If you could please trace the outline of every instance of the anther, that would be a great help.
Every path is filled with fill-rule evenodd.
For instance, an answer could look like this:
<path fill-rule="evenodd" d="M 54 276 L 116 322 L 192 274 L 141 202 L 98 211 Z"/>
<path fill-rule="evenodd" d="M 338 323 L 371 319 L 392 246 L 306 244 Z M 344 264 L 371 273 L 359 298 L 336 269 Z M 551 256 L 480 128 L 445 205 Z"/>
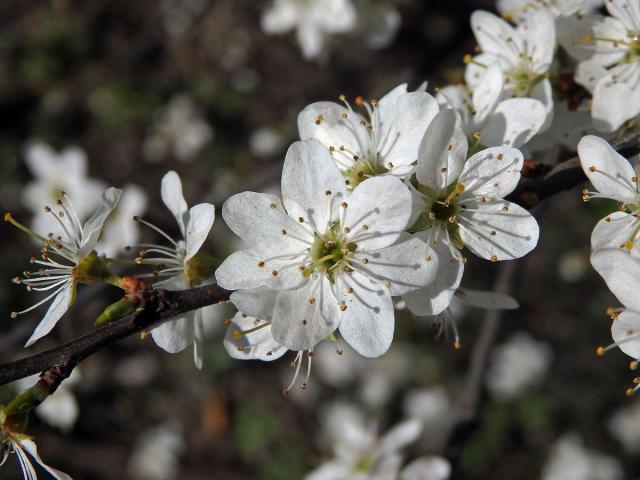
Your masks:
<path fill-rule="evenodd" d="M 18 313 L 16 311 L 12 311 L 10 315 L 12 319 L 14 319 L 18 317 Z"/>
<path fill-rule="evenodd" d="M 590 166 L 589 169 L 590 172 L 596 172 L 597 170 L 598 169 L 594 166 Z"/>
<path fill-rule="evenodd" d="M 596 348 L 596 354 L 599 356 L 603 356 L 606 352 L 606 348 L 602 346 L 600 346 Z"/>
<path fill-rule="evenodd" d="M 345 304 L 341 304 L 340 306 L 340 310 L 344 312 L 347 309 L 347 305 Z"/>
<path fill-rule="evenodd" d="M 492 262 L 497 262 L 498 259 L 496 255 L 492 255 L 490 259 L 491 259 Z"/>
<path fill-rule="evenodd" d="M 258 262 L 257 266 L 260 268 L 263 268 L 265 266 L 265 262 L 263 261 L 259 261 L 261 262 Z"/>
<path fill-rule="evenodd" d="M 272 276 L 277 277 L 278 273 L 278 271 L 274 270 L 272 272 Z"/>
<path fill-rule="evenodd" d="M 272 209 L 276 209 L 277 208 L 277 204 L 276 203 L 272 203 L 268 206 Z"/>

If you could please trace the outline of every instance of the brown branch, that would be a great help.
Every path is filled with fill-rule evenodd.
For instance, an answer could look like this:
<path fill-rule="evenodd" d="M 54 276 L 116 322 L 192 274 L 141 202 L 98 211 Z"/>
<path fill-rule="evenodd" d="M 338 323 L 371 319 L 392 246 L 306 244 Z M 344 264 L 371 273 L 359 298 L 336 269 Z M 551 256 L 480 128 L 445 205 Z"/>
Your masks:
<path fill-rule="evenodd" d="M 100 327 L 89 333 L 60 346 L 13 362 L 0 365 L 0 385 L 41 372 L 43 377 L 49 385 L 52 393 L 71 372 L 77 364 L 100 349 L 131 335 L 148 330 L 183 313 L 213 304 L 221 303 L 228 300 L 231 292 L 215 285 L 211 285 L 182 291 L 150 290 L 144 292 L 145 304 L 140 310 Z"/>

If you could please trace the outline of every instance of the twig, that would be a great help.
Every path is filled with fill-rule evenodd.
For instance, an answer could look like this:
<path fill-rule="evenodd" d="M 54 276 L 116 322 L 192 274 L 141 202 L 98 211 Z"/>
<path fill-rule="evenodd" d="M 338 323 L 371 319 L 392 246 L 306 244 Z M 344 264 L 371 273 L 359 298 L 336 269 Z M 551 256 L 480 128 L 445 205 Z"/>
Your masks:
<path fill-rule="evenodd" d="M 459 458 L 461 448 L 465 445 L 467 439 L 476 428 L 478 413 L 480 405 L 487 364 L 491 350 L 496 338 L 502 312 L 501 310 L 487 310 L 484 317 L 480 333 L 472 352 L 469 370 L 464 388 L 458 397 L 455 405 L 456 417 L 456 422 L 453 426 L 444 450 L 445 456 L 450 460 Z M 516 268 L 516 262 L 511 261 L 501 264 L 494 286 L 493 290 L 500 293 L 508 293 Z"/>
<path fill-rule="evenodd" d="M 230 292 L 215 285 L 211 285 L 182 291 L 148 290 L 145 294 L 146 303 L 142 309 L 98 328 L 87 334 L 60 346 L 10 363 L 0 365 L 0 385 L 41 372 L 46 376 L 54 378 L 50 386 L 53 393 L 61 381 L 67 378 L 77 364 L 100 349 L 131 335 L 148 330 L 182 313 L 229 300 Z M 47 372 L 55 374 L 50 376 Z"/>

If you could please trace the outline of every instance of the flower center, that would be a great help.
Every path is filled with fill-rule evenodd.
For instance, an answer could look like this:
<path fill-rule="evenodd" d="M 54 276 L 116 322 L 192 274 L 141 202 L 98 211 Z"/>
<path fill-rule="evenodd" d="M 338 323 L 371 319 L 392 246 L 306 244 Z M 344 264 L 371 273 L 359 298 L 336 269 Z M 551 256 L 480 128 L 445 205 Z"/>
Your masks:
<path fill-rule="evenodd" d="M 388 172 L 388 169 L 380 163 L 377 152 L 373 152 L 369 151 L 366 157 L 362 159 L 358 158 L 354 158 L 355 162 L 353 166 L 347 170 L 343 172 L 350 188 L 354 188 L 365 179 Z"/>
<path fill-rule="evenodd" d="M 357 244 L 348 241 L 341 229 L 340 222 L 335 222 L 325 234 L 317 237 L 310 249 L 311 261 L 311 265 L 306 268 L 303 273 L 306 277 L 315 272 L 325 273 L 331 282 L 333 282 L 336 274 L 353 270 L 350 264 L 353 254 L 357 249 Z"/>
<path fill-rule="evenodd" d="M 523 60 L 520 64 L 505 75 L 505 83 L 512 85 L 514 90 L 514 96 L 520 97 L 524 97 L 528 96 L 533 88 L 544 76 L 536 73 L 531 70 L 529 61 Z"/>
<path fill-rule="evenodd" d="M 408 231 L 413 233 L 427 229 L 438 225 L 446 229 L 453 244 L 458 248 L 463 248 L 464 246 L 459 234 L 458 215 L 465 208 L 457 201 L 459 196 L 464 190 L 464 186 L 459 183 L 455 183 L 445 188 L 435 192 L 428 187 L 423 185 L 417 184 L 417 188 L 426 202 L 423 212 L 415 223 Z"/>
<path fill-rule="evenodd" d="M 361 455 L 358 459 L 353 468 L 353 473 L 359 473 L 364 474 L 369 473 L 372 465 L 372 459 L 366 455 Z"/>

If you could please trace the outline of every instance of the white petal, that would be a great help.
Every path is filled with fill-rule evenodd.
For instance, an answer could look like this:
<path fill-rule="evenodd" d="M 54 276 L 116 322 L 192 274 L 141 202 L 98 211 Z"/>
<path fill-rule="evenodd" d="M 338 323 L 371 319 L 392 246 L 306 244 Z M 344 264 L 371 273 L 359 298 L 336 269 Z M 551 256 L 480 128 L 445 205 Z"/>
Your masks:
<path fill-rule="evenodd" d="M 487 53 L 481 53 L 473 57 L 472 62 L 467 63 L 465 70 L 465 81 L 472 90 L 478 86 L 487 70 L 487 67 L 489 67 L 495 63 L 502 65 L 499 58 L 493 54 Z"/>
<path fill-rule="evenodd" d="M 408 92 L 407 84 L 403 83 L 395 87 L 390 91 L 379 99 L 376 108 L 381 118 L 389 118 L 395 115 L 397 108 L 397 102 L 400 97 Z"/>
<path fill-rule="evenodd" d="M 467 143 L 466 136 L 456 128 L 457 117 L 453 109 L 444 109 L 438 113 L 429 126 L 420 144 L 416 171 L 417 179 L 421 184 L 435 190 L 442 188 L 456 181 L 463 167 L 467 151 Z"/>
<path fill-rule="evenodd" d="M 298 26 L 296 35 L 301 48 L 304 59 L 311 59 L 319 57 L 325 45 L 326 35 L 316 24 L 309 22 L 304 22 Z"/>
<path fill-rule="evenodd" d="M 82 238 L 80 248 L 78 252 L 78 257 L 81 258 L 94 249 L 100 237 L 104 223 L 109 215 L 117 205 L 122 193 L 121 189 L 111 187 L 103 192 L 101 199 L 101 203 L 99 207 L 85 223 L 82 228 Z"/>
<path fill-rule="evenodd" d="M 316 274 L 306 285 L 298 289 L 281 291 L 278 295 L 273 315 L 272 333 L 274 338 L 279 344 L 296 351 L 311 350 L 322 340 L 326 338 L 334 332 L 338 326 L 340 315 L 339 304 L 333 293 L 329 280 L 323 275 Z"/>
<path fill-rule="evenodd" d="M 474 290 L 463 288 L 459 288 L 456 292 L 456 297 L 463 301 L 466 305 L 477 308 L 487 309 L 510 310 L 519 308 L 518 302 L 512 297 L 506 294 L 497 292 Z"/>
<path fill-rule="evenodd" d="M 631 240 L 640 226 L 640 222 L 635 215 L 620 211 L 616 211 L 602 219 L 595 226 L 591 236 L 591 245 L 593 250 L 597 250 L 607 248 L 619 248 L 625 245 L 627 241 Z M 636 239 L 634 249 L 638 247 L 639 241 Z"/>
<path fill-rule="evenodd" d="M 389 176 L 382 176 L 369 178 L 358 185 L 353 191 L 347 200 L 347 207 L 344 216 L 344 228 L 351 231 L 347 236 L 349 240 L 357 243 L 359 249 L 372 250 L 386 247 L 394 243 L 407 226 L 412 213 L 412 197 L 410 191 L 404 183 L 396 178 Z"/>
<path fill-rule="evenodd" d="M 637 294 L 640 289 L 640 261 L 632 256 L 627 250 L 619 249 L 605 249 L 594 252 L 591 257 L 591 263 L 594 268 L 603 278 L 610 290 L 623 305 L 636 311 L 640 311 L 640 299 Z"/>
<path fill-rule="evenodd" d="M 72 480 L 72 477 L 58 470 L 48 466 L 44 462 L 39 455 L 37 449 L 36 444 L 32 440 L 27 439 L 20 441 L 20 445 L 36 460 L 39 465 L 55 478 L 58 480 Z"/>
<path fill-rule="evenodd" d="M 264 287 L 275 290 L 287 288 L 296 288 L 304 284 L 307 280 L 299 269 L 302 264 L 303 257 L 280 259 L 276 257 L 267 257 L 251 250 L 243 250 L 234 253 L 225 259 L 221 266 L 215 272 L 217 283 L 222 287 L 229 290 L 244 289 L 250 289 Z"/>
<path fill-rule="evenodd" d="M 582 168 L 589 180 L 600 194 L 606 197 L 622 202 L 633 203 L 637 196 L 635 183 L 631 179 L 636 175 L 630 162 L 623 157 L 612 148 L 606 140 L 596 136 L 589 135 L 582 138 L 577 148 Z"/>
<path fill-rule="evenodd" d="M 533 71 L 542 73 L 548 70 L 553 59 L 556 43 L 555 21 L 552 14 L 546 9 L 538 9 L 527 22 L 522 25 L 518 30 L 522 33 L 527 46 L 527 53 L 530 57 Z"/>
<path fill-rule="evenodd" d="M 477 130 L 476 126 L 475 119 L 470 113 L 470 109 L 473 104 L 466 87 L 462 85 L 446 86 L 439 90 L 436 96 L 437 101 L 442 108 L 449 108 L 455 110 L 458 114 L 461 121 L 461 125 L 463 130 L 466 135 L 471 136 Z"/>
<path fill-rule="evenodd" d="M 612 322 L 611 331 L 613 340 L 617 343 L 620 349 L 626 354 L 636 359 L 640 358 L 640 338 L 636 338 L 640 332 L 640 313 L 634 311 L 626 310 L 618 315 L 617 319 Z"/>
<path fill-rule="evenodd" d="M 429 124 L 438 112 L 439 108 L 436 99 L 426 92 L 411 92 L 400 96 L 397 101 L 395 111 L 386 111 L 384 116 L 379 112 L 381 138 L 378 143 L 378 151 L 383 159 L 383 164 L 408 165 L 416 161 L 418 154 L 418 146 Z"/>
<path fill-rule="evenodd" d="M 411 462 L 401 473 L 400 480 L 449 480 L 451 473 L 451 467 L 448 461 L 441 457 L 431 456 L 419 458 Z"/>
<path fill-rule="evenodd" d="M 361 155 L 361 137 L 363 142 L 365 137 L 364 127 L 359 128 L 360 124 L 364 119 L 361 115 L 333 102 L 316 102 L 303 109 L 298 116 L 298 129 L 301 140 L 315 139 L 321 142 L 326 148 L 333 147 L 338 150 L 342 145 L 349 151 Z M 349 119 L 344 119 L 342 115 L 348 115 Z M 336 156 L 343 156 L 343 154 L 336 152 Z"/>
<path fill-rule="evenodd" d="M 484 11 L 474 11 L 471 16 L 471 26 L 477 41 L 483 52 L 489 53 L 507 58 L 512 58 L 517 57 L 518 52 L 523 52 L 525 51 L 521 36 L 513 27 L 504 20 L 494 14 Z"/>
<path fill-rule="evenodd" d="M 190 312 L 176 319 L 166 322 L 150 331 L 156 344 L 169 353 L 176 353 L 180 352 L 189 346 L 194 343 L 194 312 Z"/>
<path fill-rule="evenodd" d="M 267 33 L 282 33 L 292 29 L 298 22 L 300 17 L 300 9 L 295 3 L 287 1 L 276 1 L 271 9 L 270 7 L 262 16 L 261 21 L 261 29 Z"/>
<path fill-rule="evenodd" d="M 244 192 L 232 196 L 223 204 L 222 215 L 229 228 L 245 242 L 254 249 L 264 255 L 281 255 L 305 250 L 313 240 L 312 234 L 287 214 L 280 199 L 272 195 L 252 192 Z M 309 217 L 304 217 L 304 221 L 308 222 Z"/>
<path fill-rule="evenodd" d="M 346 197 L 346 188 L 344 179 L 326 147 L 317 140 L 298 141 L 291 145 L 286 155 L 281 179 L 283 200 L 287 211 L 293 218 L 304 217 L 313 226 L 317 232 L 324 233 L 330 222 L 334 219 L 332 213 Z"/>
<path fill-rule="evenodd" d="M 460 204 L 469 196 L 479 197 L 486 196 L 496 199 L 502 198 L 512 192 L 517 185 L 520 178 L 524 161 L 522 153 L 517 149 L 506 146 L 500 146 L 483 150 L 473 155 L 466 161 L 458 182 L 464 185 L 465 190 L 460 196 Z"/>
<path fill-rule="evenodd" d="M 404 421 L 393 428 L 380 439 L 380 451 L 382 455 L 398 451 L 417 440 L 422 431 L 423 424 L 418 418 L 413 418 Z"/>
<path fill-rule="evenodd" d="M 545 121 L 541 127 L 540 132 L 547 130 L 551 126 L 554 115 L 554 107 L 553 92 L 551 84 L 548 78 L 545 78 L 538 82 L 532 89 L 529 95 L 532 99 L 540 101 L 545 106 L 546 114 Z"/>
<path fill-rule="evenodd" d="M 613 65 L 622 61 L 629 48 L 625 41 L 627 37 L 627 29 L 624 24 L 615 18 L 599 16 L 592 27 L 592 32 L 588 32 L 591 37 L 606 39 L 608 40 L 595 40 L 595 49 L 592 44 L 593 51 L 591 60 L 603 66 L 608 66 Z M 614 39 L 621 40 L 618 44 L 609 40 Z"/>
<path fill-rule="evenodd" d="M 474 253 L 482 258 L 496 260 L 508 260 L 522 257 L 535 248 L 539 235 L 539 227 L 534 217 L 527 211 L 516 204 L 504 201 L 489 201 L 485 203 L 469 204 L 473 208 L 479 210 L 474 212 L 464 212 L 460 214 L 460 235 L 466 246 Z"/>
<path fill-rule="evenodd" d="M 589 92 L 593 93 L 598 83 L 603 77 L 607 76 L 608 72 L 604 67 L 592 61 L 583 61 L 578 64 L 574 76 L 575 82 L 586 88 Z"/>
<path fill-rule="evenodd" d="M 627 30 L 635 32 L 640 32 L 640 6 L 636 0 L 605 0 L 605 5 L 610 14 L 624 24 Z"/>
<path fill-rule="evenodd" d="M 28 347 L 47 334 L 51 331 L 63 315 L 64 315 L 71 305 L 74 289 L 71 282 L 68 282 L 64 288 L 53 300 L 43 319 L 42 319 L 25 345 L 25 347 Z"/>
<path fill-rule="evenodd" d="M 409 237 L 409 240 L 403 241 L 382 249 L 368 252 L 363 256 L 367 258 L 368 263 L 358 266 L 358 270 L 385 285 L 389 290 L 392 296 L 402 295 L 430 284 L 435 278 L 438 267 L 438 258 L 434 250 L 417 236 Z"/>
<path fill-rule="evenodd" d="M 483 122 L 486 117 L 494 111 L 501 97 L 504 83 L 504 79 L 502 71 L 499 65 L 495 64 L 488 68 L 480 83 L 476 86 L 473 92 L 473 107 L 476 111 L 475 116 L 475 121 L 479 124 Z"/>
<path fill-rule="evenodd" d="M 264 288 L 245 290 L 239 290 L 232 293 L 230 299 L 239 311 L 255 318 L 264 320 L 271 321 L 278 292 Z"/>
<path fill-rule="evenodd" d="M 193 206 L 189 211 L 188 218 L 189 218 L 186 230 L 186 252 L 185 261 L 187 261 L 197 254 L 203 244 L 206 240 L 213 225 L 215 217 L 215 207 L 207 202 Z"/>
<path fill-rule="evenodd" d="M 537 134 L 545 123 L 547 116 L 546 107 L 538 100 L 527 98 L 512 98 L 500 102 L 493 113 L 488 117 L 485 124 L 481 130 L 481 143 L 487 146 L 496 146 L 504 144 L 517 148 L 527 143 L 533 136 Z"/>
<path fill-rule="evenodd" d="M 176 219 L 184 239 L 187 219 L 186 219 L 188 207 L 183 195 L 182 184 L 179 175 L 174 171 L 169 171 L 163 178 L 161 182 L 161 196 L 164 204 L 172 213 Z"/>
<path fill-rule="evenodd" d="M 577 60 L 582 61 L 588 60 L 593 54 L 593 49 L 585 47 L 583 40 L 586 35 L 591 35 L 593 26 L 598 20 L 602 19 L 602 15 L 590 14 L 583 14 L 581 15 L 573 15 L 558 17 L 556 20 L 556 30 L 559 43 L 569 55 Z"/>
<path fill-rule="evenodd" d="M 354 270 L 350 275 L 344 275 L 344 286 L 340 292 L 346 308 L 342 313 L 342 319 L 340 325 L 340 332 L 343 337 L 357 352 L 366 357 L 376 357 L 385 353 L 391 344 L 393 337 L 395 319 L 392 299 L 389 291 L 379 283 L 374 281 Z M 348 288 L 354 289 L 352 293 L 348 293 Z"/>
<path fill-rule="evenodd" d="M 443 241 L 439 241 L 433 247 L 437 254 L 439 261 L 438 271 L 435 280 L 425 287 L 415 291 L 404 294 L 402 298 L 404 299 L 410 311 L 414 314 L 420 316 L 430 316 L 439 314 L 449 306 L 456 290 L 460 284 L 464 270 L 464 265 L 459 259 L 452 256 L 450 248 Z M 415 234 L 430 244 L 430 235 L 426 230 Z"/>
<path fill-rule="evenodd" d="M 640 113 L 640 62 L 637 61 L 629 64 L 624 64 L 609 71 L 609 74 L 597 83 L 593 93 L 592 115 L 595 127 L 601 131 L 612 132 L 619 128 L 624 122 L 631 119 Z"/>
<path fill-rule="evenodd" d="M 238 335 L 233 333 L 251 330 L 265 323 L 265 321 L 257 319 L 254 317 L 238 312 L 234 317 L 227 330 L 224 340 L 224 345 L 227 351 L 232 358 L 244 360 L 252 360 L 273 361 L 283 356 L 289 350 L 276 342 L 272 335 L 271 326 L 266 326 L 247 334 L 243 334 L 236 338 Z"/>

